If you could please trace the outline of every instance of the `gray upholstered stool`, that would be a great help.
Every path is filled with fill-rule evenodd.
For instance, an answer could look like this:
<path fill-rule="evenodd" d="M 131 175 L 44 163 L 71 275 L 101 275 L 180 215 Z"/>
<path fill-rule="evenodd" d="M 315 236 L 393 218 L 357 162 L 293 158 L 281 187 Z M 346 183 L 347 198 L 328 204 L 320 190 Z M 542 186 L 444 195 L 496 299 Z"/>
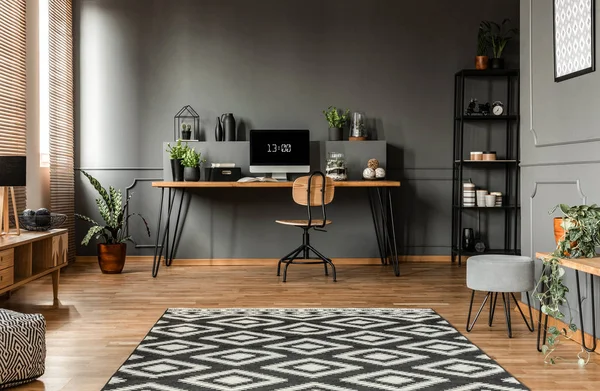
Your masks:
<path fill-rule="evenodd" d="M 44 373 L 45 369 L 46 346 L 45 339 L 46 322 L 43 316 L 39 314 L 23 314 L 8 310 L 0 309 L 0 389 L 12 387 L 35 380 Z"/>
<path fill-rule="evenodd" d="M 529 292 L 534 289 L 534 262 L 531 258 L 523 256 L 499 255 L 481 255 L 472 257 L 467 260 L 467 287 L 473 290 L 472 292 L 467 323 L 467 332 L 471 331 L 489 298 L 490 302 L 490 309 L 488 325 L 492 326 L 498 293 L 502 296 L 509 338 L 512 337 L 510 299 L 511 295 L 516 302 L 514 292 L 525 292 L 529 308 L 530 325 L 520 307 L 517 306 L 529 330 L 533 332 L 534 328 Z M 473 302 L 476 291 L 483 291 L 487 293 L 472 323 L 470 323 Z"/>

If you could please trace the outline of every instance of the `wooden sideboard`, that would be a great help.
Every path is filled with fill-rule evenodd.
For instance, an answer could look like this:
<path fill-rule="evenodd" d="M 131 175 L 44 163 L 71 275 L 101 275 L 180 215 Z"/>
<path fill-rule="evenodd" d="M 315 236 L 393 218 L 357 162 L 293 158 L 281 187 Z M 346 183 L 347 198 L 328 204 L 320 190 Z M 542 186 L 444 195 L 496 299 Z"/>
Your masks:
<path fill-rule="evenodd" d="M 58 299 L 58 294 L 60 270 L 67 265 L 68 234 L 66 229 L 56 229 L 42 232 L 21 231 L 21 235 L 7 235 L 0 237 L 0 295 L 11 291 L 30 282 L 52 273 L 54 301 Z"/>

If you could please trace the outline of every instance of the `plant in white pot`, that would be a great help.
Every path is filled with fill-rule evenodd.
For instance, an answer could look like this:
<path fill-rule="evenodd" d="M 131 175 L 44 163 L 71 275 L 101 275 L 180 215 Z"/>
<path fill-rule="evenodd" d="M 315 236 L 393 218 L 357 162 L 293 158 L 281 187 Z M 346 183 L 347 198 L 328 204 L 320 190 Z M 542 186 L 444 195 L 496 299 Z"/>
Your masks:
<path fill-rule="evenodd" d="M 132 194 L 123 202 L 122 191 L 110 186 L 108 191 L 101 185 L 99 181 L 85 171 L 81 171 L 88 179 L 90 183 L 99 194 L 100 196 L 95 200 L 100 214 L 103 219 L 105 224 L 101 224 L 89 217 L 78 214 L 75 214 L 76 217 L 91 224 L 92 225 L 85 236 L 82 241 L 82 245 L 88 245 L 91 239 L 95 238 L 104 242 L 97 244 L 99 266 L 102 272 L 108 274 L 121 273 L 125 263 L 126 253 L 126 242 L 130 242 L 134 243 L 133 239 L 128 233 L 126 229 L 126 225 L 130 218 L 134 216 L 139 217 L 144 223 L 148 236 L 150 236 L 150 231 L 147 222 L 140 214 L 128 212 L 128 207 Z"/>

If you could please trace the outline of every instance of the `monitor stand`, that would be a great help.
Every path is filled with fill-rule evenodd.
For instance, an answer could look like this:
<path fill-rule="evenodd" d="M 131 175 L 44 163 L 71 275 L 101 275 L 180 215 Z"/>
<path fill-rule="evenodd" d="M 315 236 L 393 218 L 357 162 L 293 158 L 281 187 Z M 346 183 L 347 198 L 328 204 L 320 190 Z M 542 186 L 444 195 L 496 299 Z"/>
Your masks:
<path fill-rule="evenodd" d="M 271 174 L 271 178 L 275 179 L 279 181 L 287 181 L 287 173 L 283 173 L 279 172 L 277 173 L 273 173 Z"/>

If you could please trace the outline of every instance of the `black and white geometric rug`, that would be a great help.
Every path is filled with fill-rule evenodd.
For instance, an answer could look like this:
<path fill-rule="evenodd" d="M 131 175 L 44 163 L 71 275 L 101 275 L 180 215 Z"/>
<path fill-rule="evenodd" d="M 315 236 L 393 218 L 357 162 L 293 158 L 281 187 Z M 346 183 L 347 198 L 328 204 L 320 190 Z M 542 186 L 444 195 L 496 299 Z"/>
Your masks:
<path fill-rule="evenodd" d="M 528 390 L 524 386 L 462 335 L 437 313 L 429 309 L 383 309 L 169 309 L 103 389 L 107 391 L 175 391 L 189 390 L 236 391 L 248 390 L 323 391 L 401 390 L 504 391 Z"/>

